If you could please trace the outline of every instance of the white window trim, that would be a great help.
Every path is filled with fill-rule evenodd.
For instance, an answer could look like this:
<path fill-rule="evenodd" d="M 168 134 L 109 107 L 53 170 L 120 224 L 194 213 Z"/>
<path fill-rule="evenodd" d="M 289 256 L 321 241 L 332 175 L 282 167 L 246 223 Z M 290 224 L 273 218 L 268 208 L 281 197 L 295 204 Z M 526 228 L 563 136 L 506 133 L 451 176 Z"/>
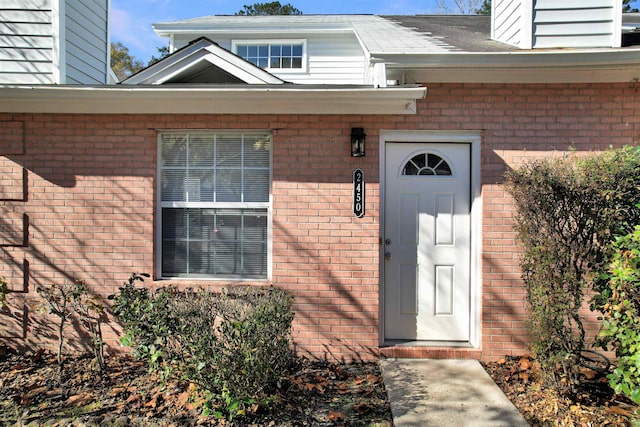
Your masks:
<path fill-rule="evenodd" d="M 238 46 L 249 45 L 256 45 L 289 44 L 302 44 L 302 68 L 272 68 L 268 67 L 263 69 L 275 74 L 282 74 L 303 73 L 307 72 L 308 67 L 307 44 L 307 39 L 246 39 L 239 40 L 232 40 L 232 52 L 237 55 L 237 50 Z"/>
<path fill-rule="evenodd" d="M 267 282 L 272 280 L 273 224 L 273 141 L 274 134 L 271 130 L 257 129 L 232 130 L 222 129 L 197 130 L 181 129 L 157 130 L 156 165 L 155 222 L 155 240 L 154 244 L 155 258 L 155 280 L 193 281 L 257 282 Z M 162 136 L 169 134 L 186 134 L 194 135 L 227 134 L 257 134 L 261 133 L 271 135 L 271 149 L 269 155 L 269 193 L 268 202 L 244 203 L 236 203 L 222 202 L 218 203 L 198 202 L 162 202 L 161 197 L 162 185 L 161 178 L 161 152 Z M 251 278 L 199 277 L 164 276 L 162 272 L 162 209 L 167 207 L 190 208 L 203 208 L 210 207 L 214 209 L 223 209 L 227 208 L 242 209 L 260 208 L 267 210 L 267 273 L 266 278 L 257 279 Z"/>

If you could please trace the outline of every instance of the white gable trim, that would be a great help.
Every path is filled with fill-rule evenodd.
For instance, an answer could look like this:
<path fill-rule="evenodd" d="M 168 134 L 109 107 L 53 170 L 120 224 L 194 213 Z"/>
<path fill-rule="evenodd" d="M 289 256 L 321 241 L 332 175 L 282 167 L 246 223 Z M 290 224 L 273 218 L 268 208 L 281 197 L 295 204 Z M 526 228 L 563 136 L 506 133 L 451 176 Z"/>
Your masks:
<path fill-rule="evenodd" d="M 183 73 L 187 73 L 190 68 L 206 60 L 214 66 L 219 68 L 248 84 L 283 84 L 284 81 L 258 67 L 257 67 L 205 38 L 201 38 L 187 46 L 123 81 L 122 84 L 131 85 L 149 84 L 154 85 L 160 85 Z"/>

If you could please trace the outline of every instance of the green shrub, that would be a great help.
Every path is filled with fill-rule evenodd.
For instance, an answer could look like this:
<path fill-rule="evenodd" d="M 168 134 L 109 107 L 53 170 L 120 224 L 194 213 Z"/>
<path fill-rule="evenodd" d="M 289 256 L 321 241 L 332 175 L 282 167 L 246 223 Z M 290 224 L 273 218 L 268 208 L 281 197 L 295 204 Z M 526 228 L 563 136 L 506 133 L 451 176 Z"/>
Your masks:
<path fill-rule="evenodd" d="M 576 382 L 580 352 L 585 348 L 585 333 L 580 312 L 585 292 L 602 286 L 596 279 L 606 265 L 610 242 L 616 234 L 626 232 L 640 220 L 640 210 L 636 206 L 640 200 L 640 147 L 608 151 L 602 154 L 583 158 L 573 157 L 562 159 L 537 161 L 507 174 L 506 187 L 513 197 L 516 205 L 515 226 L 522 248 L 521 268 L 530 312 L 529 323 L 532 350 L 542 363 L 554 367 L 559 364 L 562 368 L 564 384 L 571 386 Z"/>
<path fill-rule="evenodd" d="M 131 279 L 114 298 L 114 310 L 122 320 L 126 330 L 125 341 L 135 347 L 138 355 L 165 372 L 185 378 L 199 386 L 211 396 L 210 408 L 213 412 L 230 417 L 243 414 L 248 406 L 269 404 L 273 399 L 274 387 L 281 378 L 287 374 L 294 359 L 290 344 L 291 325 L 293 320 L 293 297 L 282 289 L 239 286 L 224 290 L 218 294 L 203 290 L 178 291 L 170 287 L 151 291 L 135 288 Z"/>
<path fill-rule="evenodd" d="M 596 297 L 598 305 L 602 307 L 604 316 L 599 342 L 606 350 L 609 344 L 615 349 L 617 357 L 616 367 L 608 377 L 612 388 L 618 393 L 624 394 L 640 405 L 640 226 L 636 226 L 634 232 L 618 239 L 614 245 L 615 252 L 611 260 L 608 271 L 603 277 L 609 285 Z"/>
<path fill-rule="evenodd" d="M 125 284 L 119 288 L 119 293 L 109 297 L 113 302 L 112 310 L 123 324 L 125 329 L 125 335 L 119 339 L 123 345 L 134 347 L 136 357 L 148 361 L 152 367 L 158 367 L 162 360 L 162 354 L 168 343 L 171 331 L 175 329 L 179 320 L 171 315 L 168 305 L 171 298 L 167 289 L 160 289 L 152 293 L 145 287 L 135 287 L 136 282 L 142 282 L 150 276 L 145 273 L 141 274 L 133 273 Z"/>

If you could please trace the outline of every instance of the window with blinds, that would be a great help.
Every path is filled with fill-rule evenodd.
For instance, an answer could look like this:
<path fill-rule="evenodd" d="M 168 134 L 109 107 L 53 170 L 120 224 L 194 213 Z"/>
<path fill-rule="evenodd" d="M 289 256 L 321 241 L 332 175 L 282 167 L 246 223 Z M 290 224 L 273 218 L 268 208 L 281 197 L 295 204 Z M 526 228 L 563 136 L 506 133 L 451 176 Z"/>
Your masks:
<path fill-rule="evenodd" d="M 258 67 L 268 70 L 281 72 L 292 71 L 303 71 L 306 69 L 305 62 L 306 40 L 242 40 L 232 42 L 232 50 L 239 56 Z"/>
<path fill-rule="evenodd" d="M 268 229 L 270 210 L 269 198 L 270 188 L 271 135 L 264 133 L 226 133 L 189 132 L 185 133 L 164 133 L 160 135 L 159 172 L 161 239 L 161 277 L 192 277 L 258 279 L 266 279 L 268 262 Z"/>

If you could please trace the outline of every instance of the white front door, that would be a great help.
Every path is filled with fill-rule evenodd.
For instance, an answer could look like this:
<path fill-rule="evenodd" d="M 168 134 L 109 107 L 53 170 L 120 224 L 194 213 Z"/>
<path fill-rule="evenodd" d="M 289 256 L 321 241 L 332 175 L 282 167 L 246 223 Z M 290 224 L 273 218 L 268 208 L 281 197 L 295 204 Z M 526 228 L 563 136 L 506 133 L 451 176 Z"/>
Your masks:
<path fill-rule="evenodd" d="M 385 146 L 384 265 L 384 340 L 470 341 L 470 323 L 471 201 L 471 145 L 448 143 L 415 143 L 387 142 Z"/>

